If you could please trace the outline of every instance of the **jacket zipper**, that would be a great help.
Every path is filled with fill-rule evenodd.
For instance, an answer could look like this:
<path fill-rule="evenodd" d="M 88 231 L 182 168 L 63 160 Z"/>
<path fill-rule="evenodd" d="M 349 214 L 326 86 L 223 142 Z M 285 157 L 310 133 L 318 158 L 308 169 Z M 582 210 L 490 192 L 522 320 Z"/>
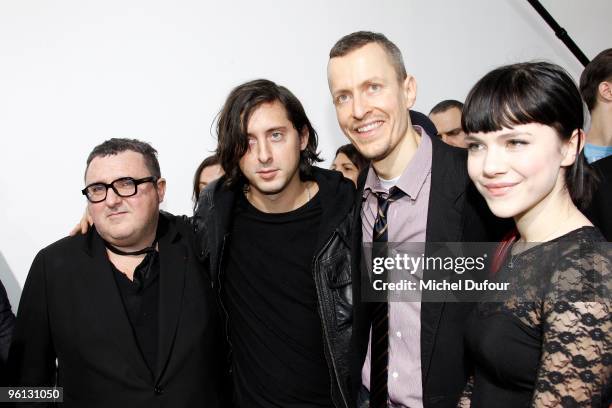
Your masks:
<path fill-rule="evenodd" d="M 217 291 L 219 302 L 225 318 L 224 321 L 226 339 L 228 343 L 229 348 L 228 352 L 227 359 L 230 365 L 229 369 L 230 375 L 233 370 L 231 362 L 231 357 L 233 346 L 229 334 L 229 315 L 223 301 L 222 288 L 221 284 L 222 278 L 223 268 L 222 268 L 226 242 L 229 234 L 225 234 L 223 238 L 218 264 L 217 283 L 218 287 Z"/>
<path fill-rule="evenodd" d="M 336 229 L 320 250 L 314 257 L 312 262 L 313 276 L 317 293 L 317 301 L 324 338 L 328 348 L 331 362 L 335 376 L 335 380 L 338 385 L 342 399 L 346 408 L 349 406 L 342 386 L 337 368 L 328 334 L 328 330 L 324 316 L 323 307 L 320 300 L 320 288 L 317 279 L 317 275 L 319 271 L 317 267 L 317 260 L 329 245 L 337 233 Z"/>

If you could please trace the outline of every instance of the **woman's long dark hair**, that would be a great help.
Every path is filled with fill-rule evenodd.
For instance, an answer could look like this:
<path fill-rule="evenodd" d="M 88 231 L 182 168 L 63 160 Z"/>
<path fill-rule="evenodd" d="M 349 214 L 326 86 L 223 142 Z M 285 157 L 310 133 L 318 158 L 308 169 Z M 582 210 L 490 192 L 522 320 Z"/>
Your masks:
<path fill-rule="evenodd" d="M 463 109 L 462 126 L 465 133 L 492 132 L 522 124 L 537 123 L 549 126 L 556 130 L 561 140 L 566 141 L 570 139 L 574 131 L 578 130 L 583 138 L 584 115 L 582 100 L 576 85 L 568 73 L 557 65 L 546 62 L 529 62 L 503 66 L 490 72 L 477 82 L 468 95 Z M 583 152 L 579 152 L 574 163 L 565 171 L 565 182 L 570 195 L 577 207 L 583 209 L 590 203 L 597 181 L 594 173 L 586 161 Z"/>
<path fill-rule="evenodd" d="M 314 162 L 323 161 L 318 157 L 317 146 L 318 142 L 317 135 L 308 118 L 300 101 L 286 88 L 266 79 L 258 79 L 240 85 L 232 90 L 218 116 L 217 125 L 218 146 L 216 154 L 226 175 L 225 186 L 231 187 L 244 181 L 244 176 L 239 167 L 239 161 L 248 149 L 247 133 L 248 123 L 253 112 L 262 104 L 278 101 L 284 106 L 289 120 L 300 134 L 305 128 L 309 133 L 309 139 L 306 147 L 300 154 L 299 172 L 302 180 L 310 178 L 311 174 L 311 168 Z"/>

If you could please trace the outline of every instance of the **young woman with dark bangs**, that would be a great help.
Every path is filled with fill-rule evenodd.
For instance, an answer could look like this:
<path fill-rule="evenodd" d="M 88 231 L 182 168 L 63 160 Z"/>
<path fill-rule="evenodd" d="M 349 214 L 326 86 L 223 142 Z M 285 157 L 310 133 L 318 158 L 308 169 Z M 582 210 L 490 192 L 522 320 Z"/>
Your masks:
<path fill-rule="evenodd" d="M 494 279 L 511 283 L 508 293 L 489 293 L 477 305 L 466 329 L 466 342 L 474 367 L 473 381 L 461 404 L 476 407 L 608 407 L 610 402 L 612 367 L 612 321 L 610 313 L 610 278 L 612 270 L 612 251 L 601 234 L 581 212 L 590 199 L 595 181 L 582 153 L 584 142 L 582 101 L 573 80 L 562 68 L 544 61 L 510 65 L 496 69 L 484 76 L 469 93 L 464 107 L 462 123 L 467 135 L 469 175 L 495 216 L 515 219 L 516 231 L 507 241 L 497 263 Z"/>

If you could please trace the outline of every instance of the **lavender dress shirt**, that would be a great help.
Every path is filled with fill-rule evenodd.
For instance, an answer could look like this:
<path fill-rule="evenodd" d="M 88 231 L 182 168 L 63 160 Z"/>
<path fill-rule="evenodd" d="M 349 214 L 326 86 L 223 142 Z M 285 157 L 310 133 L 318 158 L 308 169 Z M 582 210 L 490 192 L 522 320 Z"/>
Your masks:
<path fill-rule="evenodd" d="M 403 407 L 418 408 L 423 406 L 422 397 L 421 353 L 420 340 L 420 318 L 421 306 L 420 302 L 389 302 L 389 371 L 388 389 L 391 407 Z M 426 132 L 419 126 L 413 127 L 421 137 L 421 142 L 414 156 L 395 185 L 407 195 L 390 204 L 387 215 L 388 225 L 388 242 L 407 242 L 424 243 L 426 239 L 426 230 L 431 177 L 432 155 L 432 142 Z M 363 242 L 372 242 L 372 234 L 377 212 L 377 199 L 373 193 L 388 193 L 371 166 L 365 184 L 363 196 L 364 202 L 361 210 Z M 371 344 L 369 344 L 365 361 L 362 371 L 362 384 L 369 389 L 370 379 Z"/>

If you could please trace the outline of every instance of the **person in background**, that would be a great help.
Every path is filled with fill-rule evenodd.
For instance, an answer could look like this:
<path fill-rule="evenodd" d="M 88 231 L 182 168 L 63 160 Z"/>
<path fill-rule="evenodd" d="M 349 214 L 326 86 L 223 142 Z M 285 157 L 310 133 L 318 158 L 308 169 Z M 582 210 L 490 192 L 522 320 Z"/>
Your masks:
<path fill-rule="evenodd" d="M 438 133 L 436 128 L 434 124 L 428 116 L 421 112 L 410 109 L 409 114 L 410 120 L 413 126 L 419 126 L 424 129 L 427 134 L 434 135 Z"/>
<path fill-rule="evenodd" d="M 5 365 L 7 360 L 15 319 L 4 285 L 0 281 L 0 386 L 4 386 L 6 379 L 6 369 Z"/>
<path fill-rule="evenodd" d="M 193 195 L 192 199 L 195 205 L 197 203 L 200 193 L 208 184 L 222 176 L 224 173 L 222 168 L 216 155 L 212 155 L 205 158 L 200 164 L 196 170 L 193 180 Z"/>
<path fill-rule="evenodd" d="M 369 161 L 363 157 L 355 147 L 351 144 L 347 144 L 338 148 L 333 162 L 332 163 L 331 170 L 339 171 L 347 178 L 351 180 L 357 185 L 357 180 L 360 173 L 369 166 Z"/>
<path fill-rule="evenodd" d="M 466 327 L 466 342 L 475 367 L 472 393 L 464 395 L 473 407 L 608 407 L 612 388 L 612 320 L 609 290 L 612 271 L 612 253 L 604 238 L 581 211 L 590 201 L 594 186 L 592 171 L 584 159 L 583 107 L 579 92 L 571 77 L 559 66 L 545 62 L 512 64 L 495 69 L 478 81 L 467 97 L 463 113 L 463 127 L 467 133 L 469 175 L 495 216 L 514 219 L 516 232 L 506 238 L 502 251 L 493 263 L 494 280 L 510 283 L 508 291 L 488 291 L 473 312 Z"/>
<path fill-rule="evenodd" d="M 590 113 L 591 117 L 591 123 L 584 150 L 585 157 L 595 170 L 600 180 L 599 187 L 595 193 L 591 204 L 585 213 L 589 218 L 601 231 L 608 241 L 612 241 L 612 106 L 612 48 L 601 52 L 587 65 L 580 78 L 580 91 Z"/>
<path fill-rule="evenodd" d="M 612 155 L 612 47 L 603 51 L 594 58 L 586 67 L 580 77 L 580 91 L 591 115 L 591 124 L 587 136 L 587 142 L 584 148 L 584 153 L 588 162 L 591 163 L 605 157 Z"/>
<path fill-rule="evenodd" d="M 429 117 L 434 124 L 437 130 L 437 135 L 446 143 L 453 146 L 464 148 L 466 147 L 464 140 L 465 136 L 461 126 L 461 122 L 463 103 L 456 100 L 444 100 L 435 105 L 429 113 Z"/>
<path fill-rule="evenodd" d="M 595 161 L 591 165 L 599 179 L 598 187 L 593 196 L 592 201 L 585 213 L 591 221 L 602 233 L 609 242 L 612 242 L 612 155 Z"/>

